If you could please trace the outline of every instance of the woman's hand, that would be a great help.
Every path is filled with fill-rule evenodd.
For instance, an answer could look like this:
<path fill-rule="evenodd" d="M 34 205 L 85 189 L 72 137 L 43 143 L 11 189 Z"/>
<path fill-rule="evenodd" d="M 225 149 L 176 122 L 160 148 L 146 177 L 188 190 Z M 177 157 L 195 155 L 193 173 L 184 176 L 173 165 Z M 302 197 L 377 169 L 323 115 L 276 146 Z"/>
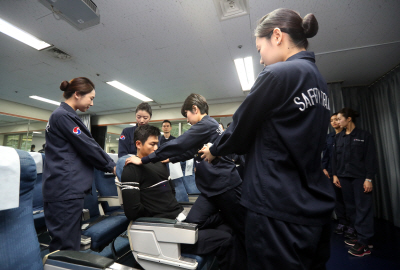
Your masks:
<path fill-rule="evenodd" d="M 161 161 L 161 163 L 169 163 L 170 162 L 169 159 L 168 159 Z"/>
<path fill-rule="evenodd" d="M 366 179 L 363 185 L 364 189 L 364 193 L 368 193 L 372 191 L 373 189 L 373 187 L 372 182 L 367 181 L 370 179 Z"/>
<path fill-rule="evenodd" d="M 113 173 L 116 177 L 116 165 L 113 169 Z"/>
<path fill-rule="evenodd" d="M 339 188 L 341 188 L 341 185 L 339 180 L 337 176 L 335 174 L 333 177 L 333 181 L 334 185 L 338 187 Z"/>
<path fill-rule="evenodd" d="M 132 156 L 126 159 L 125 164 L 126 165 L 130 163 L 137 165 L 142 165 L 142 162 L 140 158 L 134 155 L 135 156 Z"/>
<path fill-rule="evenodd" d="M 330 178 L 328 171 L 325 169 L 323 169 L 324 174 L 329 178 Z"/>
<path fill-rule="evenodd" d="M 202 158 L 210 163 L 215 159 L 215 156 L 212 155 L 210 151 L 208 146 L 204 146 L 199 152 L 201 155 L 202 153 L 201 158 Z"/>

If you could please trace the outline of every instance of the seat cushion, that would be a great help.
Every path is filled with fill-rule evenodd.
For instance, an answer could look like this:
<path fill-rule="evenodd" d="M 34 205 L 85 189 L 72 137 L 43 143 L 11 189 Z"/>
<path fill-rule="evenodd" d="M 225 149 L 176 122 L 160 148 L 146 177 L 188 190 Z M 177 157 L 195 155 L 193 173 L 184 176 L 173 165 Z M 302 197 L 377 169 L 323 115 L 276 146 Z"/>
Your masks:
<path fill-rule="evenodd" d="M 129 221 L 124 214 L 122 214 L 115 216 L 109 216 L 100 222 L 95 224 L 86 230 L 81 233 L 86 236 L 91 237 L 91 249 L 98 252 L 102 250 L 114 240 L 117 237 L 125 231 L 128 227 Z"/>

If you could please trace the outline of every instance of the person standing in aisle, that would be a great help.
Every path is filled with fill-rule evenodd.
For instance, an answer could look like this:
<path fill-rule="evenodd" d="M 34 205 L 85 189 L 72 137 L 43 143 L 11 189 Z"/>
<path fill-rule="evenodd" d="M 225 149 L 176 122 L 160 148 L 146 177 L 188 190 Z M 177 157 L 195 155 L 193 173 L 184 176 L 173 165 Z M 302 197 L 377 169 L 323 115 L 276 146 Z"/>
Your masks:
<path fill-rule="evenodd" d="M 75 111 L 85 112 L 92 106 L 95 95 L 95 86 L 90 80 L 84 77 L 79 77 L 69 81 L 63 81 L 60 86 L 63 95 L 66 100 L 51 115 L 46 128 L 46 145 L 45 149 L 46 161 L 44 165 L 42 190 L 43 194 L 45 220 L 51 239 L 49 247 L 50 252 L 57 250 L 80 250 L 81 230 L 81 219 L 85 195 L 91 192 L 95 168 L 102 171 L 115 173 L 116 165 L 110 157 L 98 144 L 93 138 L 90 132 Z"/>
<path fill-rule="evenodd" d="M 324 173 L 329 179 L 333 180 L 332 173 L 332 161 L 333 147 L 335 140 L 335 136 L 344 129 L 340 126 L 337 119 L 337 113 L 333 113 L 331 117 L 330 122 L 332 127 L 335 130 L 327 135 L 326 143 L 325 147 L 323 151 L 322 164 L 322 168 Z M 345 205 L 343 200 L 342 189 L 333 184 L 336 196 L 336 200 L 335 211 L 338 222 L 337 226 L 334 230 L 334 233 L 339 234 L 343 234 L 345 231 L 345 236 L 352 231 L 345 230 L 348 223 L 348 219 L 346 215 Z"/>
<path fill-rule="evenodd" d="M 372 245 L 371 240 L 374 234 L 373 220 L 372 195 L 373 186 L 372 181 L 376 173 L 376 165 L 377 161 L 374 141 L 370 133 L 356 127 L 355 122 L 359 114 L 355 111 L 349 108 L 343 108 L 338 113 L 338 118 L 339 124 L 344 130 L 336 136 L 332 163 L 333 183 L 338 187 L 342 189 L 346 210 L 350 219 L 350 227 L 355 229 L 355 233 L 354 238 L 345 240 L 345 243 L 351 247 L 348 252 L 352 255 L 360 257 L 371 254 Z"/>
<path fill-rule="evenodd" d="M 163 135 L 160 135 L 159 143 L 159 147 L 160 146 L 165 143 L 174 139 L 176 139 L 177 138 L 171 135 L 172 123 L 168 120 L 164 120 L 162 124 L 162 127 Z"/>
<path fill-rule="evenodd" d="M 308 44 L 308 38 L 315 36 L 318 30 L 318 23 L 313 13 L 301 18 L 297 12 L 287 9 L 277 9 L 261 18 L 255 30 L 256 47 L 261 56 L 260 64 L 265 66 L 259 75 L 248 95 L 233 116 L 233 120 L 228 129 L 217 138 L 212 146 L 201 149 L 202 157 L 211 162 L 217 157 L 234 153 L 239 154 L 246 154 L 246 165 L 243 182 L 241 202 L 247 209 L 245 225 L 246 249 L 248 257 L 248 269 L 283 269 L 287 270 L 308 269 L 324 269 L 330 255 L 330 219 L 335 203 L 333 187 L 321 170 L 321 156 L 329 122 L 330 110 L 327 84 L 316 66 L 314 53 L 306 51 Z"/>

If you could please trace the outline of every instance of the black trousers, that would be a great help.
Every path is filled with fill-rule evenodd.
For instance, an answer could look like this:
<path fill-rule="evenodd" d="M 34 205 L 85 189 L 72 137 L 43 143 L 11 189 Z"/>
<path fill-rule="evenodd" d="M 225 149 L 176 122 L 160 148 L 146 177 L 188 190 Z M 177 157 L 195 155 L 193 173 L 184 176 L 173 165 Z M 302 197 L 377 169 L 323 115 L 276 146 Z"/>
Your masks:
<path fill-rule="evenodd" d="M 340 188 L 336 186 L 333 184 L 335 192 L 336 197 L 335 210 L 335 211 L 338 221 L 339 224 L 348 225 L 349 225 L 349 219 L 347 216 L 344 199 L 343 198 L 342 188 Z"/>
<path fill-rule="evenodd" d="M 330 223 L 323 226 L 308 226 L 285 222 L 271 218 L 247 209 L 246 222 L 246 249 L 248 256 L 248 269 L 257 270 L 283 270 L 321 270 L 326 269 L 325 265 L 330 256 L 330 241 L 331 227 Z"/>
<path fill-rule="evenodd" d="M 234 235 L 232 229 L 226 225 L 221 225 L 213 229 L 204 229 L 198 231 L 198 240 L 195 245 L 183 244 L 181 246 L 181 250 L 183 253 L 187 253 L 199 255 L 214 255 L 218 258 L 219 269 L 226 270 L 239 270 L 246 269 L 246 263 L 241 256 L 243 256 L 244 249 L 236 235 Z"/>
<path fill-rule="evenodd" d="M 46 225 L 48 229 L 51 240 L 49 247 L 49 253 L 58 250 L 73 250 L 80 251 L 81 231 L 82 210 L 84 205 L 84 198 L 79 199 L 75 199 L 56 202 L 44 202 L 44 212 Z"/>
<path fill-rule="evenodd" d="M 373 208 L 372 210 L 373 203 L 372 192 L 364 193 L 364 189 L 363 186 L 365 179 L 352 178 L 344 177 L 340 177 L 339 180 L 341 184 L 342 188 L 343 196 L 350 221 L 350 226 L 353 226 L 357 233 L 357 237 L 359 242 L 363 244 L 367 245 L 374 234 L 373 213 Z"/>
<path fill-rule="evenodd" d="M 211 197 L 207 197 L 201 194 L 197 199 L 190 211 L 185 221 L 191 223 L 199 224 L 199 231 L 207 229 L 214 228 L 220 224 L 220 219 L 217 218 L 220 214 L 224 223 L 233 229 L 232 248 L 227 254 L 229 261 L 230 259 L 231 266 L 236 265 L 235 267 L 229 269 L 246 269 L 247 259 L 245 247 L 245 230 L 244 226 L 245 218 L 245 208 L 240 204 L 241 192 L 241 185 L 236 187 L 221 194 Z"/>

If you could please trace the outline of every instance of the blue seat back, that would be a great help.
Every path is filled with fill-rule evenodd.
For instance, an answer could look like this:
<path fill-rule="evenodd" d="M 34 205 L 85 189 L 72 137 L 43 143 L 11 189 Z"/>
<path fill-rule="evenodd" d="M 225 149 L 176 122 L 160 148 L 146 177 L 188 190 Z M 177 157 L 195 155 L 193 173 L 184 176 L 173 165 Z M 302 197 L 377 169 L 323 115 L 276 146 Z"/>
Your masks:
<path fill-rule="evenodd" d="M 113 174 L 108 174 L 103 172 L 96 169 L 95 168 L 94 178 L 96 187 L 98 192 L 101 197 L 112 196 L 113 196 L 117 197 L 118 195 L 117 188 L 115 184 L 115 175 Z M 106 213 L 121 209 L 121 207 L 119 206 L 110 207 L 105 201 L 102 205 L 103 208 Z"/>
<path fill-rule="evenodd" d="M 197 187 L 195 181 L 195 176 L 194 165 L 192 168 L 192 174 L 190 175 L 186 175 L 186 168 L 187 162 L 181 162 L 181 166 L 183 171 L 183 183 L 188 194 L 200 193 L 200 192 Z"/>
<path fill-rule="evenodd" d="M 42 270 L 43 266 L 40 253 L 40 248 L 36 233 L 34 226 L 32 211 L 33 193 L 34 185 L 36 178 L 36 165 L 29 153 L 21 150 L 16 150 L 20 158 L 20 165 L 21 169 L 20 180 L 20 188 L 19 207 L 17 208 L 0 211 L 0 265 L 0 269 L 31 270 Z"/>
<path fill-rule="evenodd" d="M 86 194 L 84 200 L 84 209 L 88 209 L 91 218 L 96 217 L 100 215 L 100 213 L 98 205 L 98 195 L 95 184 L 95 181 L 92 182 L 92 187 L 91 192 L 90 194 Z"/>

